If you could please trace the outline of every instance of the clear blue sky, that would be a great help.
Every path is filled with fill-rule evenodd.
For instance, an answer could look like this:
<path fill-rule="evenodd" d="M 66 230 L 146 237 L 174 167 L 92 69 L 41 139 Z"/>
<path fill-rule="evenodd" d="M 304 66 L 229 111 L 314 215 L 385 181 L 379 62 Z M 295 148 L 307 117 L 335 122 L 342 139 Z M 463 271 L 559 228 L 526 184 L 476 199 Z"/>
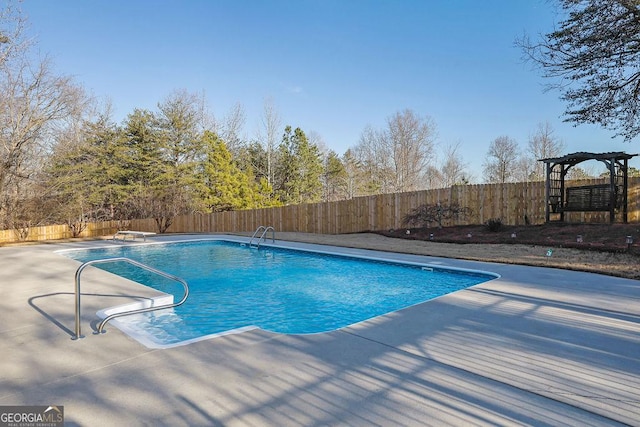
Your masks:
<path fill-rule="evenodd" d="M 502 135 L 513 137 L 523 149 L 538 123 L 548 121 L 566 145 L 566 153 L 581 151 L 615 151 L 640 152 L 640 145 L 611 139 L 613 133 L 590 125 L 575 126 L 562 122 L 563 105 L 557 92 L 545 92 L 540 74 L 521 60 L 522 54 L 514 45 L 514 40 L 525 32 L 533 36 L 549 31 L 558 18 L 551 0 L 312 0 L 176 0 L 172 1 L 112 0 L 25 0 L 21 6 L 30 23 L 29 34 L 36 37 L 39 49 L 50 56 L 58 72 L 71 75 L 93 95 L 111 99 L 118 123 L 136 108 L 153 109 L 176 88 L 205 94 L 212 113 L 219 119 L 239 102 L 247 113 L 246 136 L 252 138 L 258 130 L 265 98 L 272 98 L 284 124 L 319 134 L 327 147 L 341 154 L 355 145 L 367 124 L 382 129 L 388 116 L 408 108 L 423 116 L 430 116 L 438 127 L 438 145 L 460 144 L 464 158 L 477 182 L 482 180 L 482 165 L 490 142 Z M 640 168 L 637 157 L 630 165 Z"/>

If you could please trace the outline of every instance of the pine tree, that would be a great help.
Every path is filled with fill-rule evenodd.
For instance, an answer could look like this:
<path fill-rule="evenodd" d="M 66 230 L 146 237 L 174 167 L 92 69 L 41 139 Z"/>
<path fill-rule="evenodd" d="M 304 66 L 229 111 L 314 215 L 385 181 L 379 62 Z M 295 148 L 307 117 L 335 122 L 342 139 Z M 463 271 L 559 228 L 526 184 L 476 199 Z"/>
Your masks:
<path fill-rule="evenodd" d="M 205 186 L 205 203 L 210 211 L 215 212 L 251 208 L 254 201 L 252 183 L 249 179 L 248 175 L 241 171 L 234 162 L 225 142 L 212 132 L 206 130 L 203 137 L 203 144 L 206 148 L 207 155 L 203 167 L 203 182 Z"/>
<path fill-rule="evenodd" d="M 323 184 L 324 188 L 323 193 L 323 201 L 332 201 L 341 200 L 347 198 L 348 192 L 348 176 L 345 168 L 339 156 L 334 151 L 330 150 L 325 159 L 323 178 Z"/>
<path fill-rule="evenodd" d="M 279 164 L 277 170 L 276 188 L 279 196 L 284 204 L 290 204 L 313 203 L 321 200 L 322 190 L 322 184 L 320 180 L 322 173 L 322 162 L 318 147 L 314 144 L 310 144 L 304 132 L 299 127 L 292 132 L 291 126 L 287 126 L 281 143 L 279 147 Z"/>

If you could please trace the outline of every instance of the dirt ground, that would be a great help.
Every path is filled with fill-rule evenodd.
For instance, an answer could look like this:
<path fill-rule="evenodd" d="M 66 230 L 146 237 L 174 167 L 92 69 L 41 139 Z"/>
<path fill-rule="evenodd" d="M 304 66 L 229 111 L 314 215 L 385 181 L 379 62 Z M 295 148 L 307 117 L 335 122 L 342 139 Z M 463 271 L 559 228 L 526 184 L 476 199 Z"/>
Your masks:
<path fill-rule="evenodd" d="M 402 239 L 406 241 L 419 241 L 431 248 L 429 255 L 435 255 L 456 258 L 551 267 L 594 272 L 636 279 L 640 279 L 640 224 L 566 224 L 565 223 L 522 226 L 502 226 L 498 231 L 491 231 L 484 225 L 430 228 L 387 230 L 378 234 L 395 239 Z M 627 236 L 631 236 L 634 243 L 627 245 Z"/>

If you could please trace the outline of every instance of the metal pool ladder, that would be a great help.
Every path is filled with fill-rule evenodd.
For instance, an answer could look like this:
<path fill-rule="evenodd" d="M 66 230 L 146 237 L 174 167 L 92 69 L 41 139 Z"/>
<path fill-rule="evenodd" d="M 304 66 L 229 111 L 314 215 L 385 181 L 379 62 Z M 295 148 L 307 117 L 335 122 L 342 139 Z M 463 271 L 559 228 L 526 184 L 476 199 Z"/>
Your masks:
<path fill-rule="evenodd" d="M 270 231 L 272 232 L 272 243 L 275 242 L 275 231 L 273 227 L 271 226 L 266 227 L 262 225 L 260 225 L 253 234 L 250 240 L 249 245 L 250 249 L 252 247 L 253 241 L 261 230 L 262 232 L 257 241 L 256 248 L 259 248 L 262 241 L 266 241 L 266 236 L 269 230 Z"/>
<path fill-rule="evenodd" d="M 75 337 L 72 337 L 73 340 L 84 338 L 81 333 L 80 316 L 80 296 L 81 274 L 84 269 L 91 265 L 104 263 L 125 262 L 182 284 L 184 288 L 184 294 L 182 298 L 179 302 L 157 306 L 136 309 L 112 314 L 103 319 L 97 328 L 97 333 L 103 333 L 103 329 L 106 323 L 114 318 L 129 315 L 176 307 L 182 305 L 186 300 L 189 294 L 189 288 L 187 282 L 180 278 L 128 258 L 122 257 L 101 259 L 84 262 L 78 269 L 75 274 Z"/>

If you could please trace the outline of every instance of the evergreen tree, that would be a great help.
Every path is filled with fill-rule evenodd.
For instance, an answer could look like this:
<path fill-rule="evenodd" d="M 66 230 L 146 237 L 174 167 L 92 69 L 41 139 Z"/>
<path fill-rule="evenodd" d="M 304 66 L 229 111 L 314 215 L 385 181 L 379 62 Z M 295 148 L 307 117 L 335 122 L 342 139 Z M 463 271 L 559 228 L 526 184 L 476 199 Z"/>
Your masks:
<path fill-rule="evenodd" d="M 158 130 L 156 126 L 156 119 L 153 113 L 147 110 L 135 109 L 127 118 L 124 126 L 125 142 L 127 158 L 124 163 L 128 172 L 127 180 L 130 186 L 139 186 L 147 187 L 151 185 L 157 170 L 161 166 L 162 160 L 161 147 L 159 139 Z"/>
<path fill-rule="evenodd" d="M 348 176 L 345 168 L 339 156 L 334 151 L 330 150 L 325 157 L 323 176 L 323 201 L 333 201 L 346 199 L 348 194 Z"/>
<path fill-rule="evenodd" d="M 150 136 L 140 148 L 146 149 L 145 156 L 138 154 L 137 158 L 143 161 L 143 168 L 150 178 L 149 186 L 145 186 L 139 182 L 134 202 L 139 200 L 139 206 L 147 216 L 155 219 L 160 233 L 165 232 L 171 225 L 175 216 L 198 211 L 205 209 L 199 188 L 198 177 L 198 165 L 203 156 L 202 139 L 199 133 L 200 120 L 198 98 L 185 92 L 177 92 L 159 105 L 160 112 L 148 122 L 149 117 L 143 116 L 144 130 L 151 130 Z"/>
<path fill-rule="evenodd" d="M 261 177 L 255 184 L 255 189 L 253 193 L 253 204 L 252 208 L 263 208 L 283 206 L 279 198 L 274 192 L 273 188 L 269 183 L 266 177 Z"/>
<path fill-rule="evenodd" d="M 70 132 L 65 135 L 65 140 L 57 145 L 44 171 L 43 181 L 48 183 L 48 189 L 44 189 L 57 204 L 53 218 L 55 222 L 64 222 L 68 224 L 76 236 L 81 231 L 86 221 L 113 219 L 116 215 L 116 207 L 122 204 L 127 198 L 126 171 L 122 163 L 126 157 L 122 144 L 122 133 L 109 119 L 108 115 L 101 115 L 96 121 L 86 123 L 78 132 Z"/>
<path fill-rule="evenodd" d="M 203 182 L 205 186 L 205 203 L 209 210 L 213 212 L 251 208 L 254 204 L 254 189 L 255 185 L 248 175 L 241 171 L 233 161 L 231 154 L 222 139 L 210 131 L 205 131 L 203 138 L 203 143 L 206 148 L 207 155 L 203 167 Z"/>
<path fill-rule="evenodd" d="M 314 144 L 310 144 L 304 132 L 298 127 L 293 132 L 291 126 L 287 126 L 281 143 L 279 147 L 279 162 L 277 170 L 277 193 L 284 204 L 314 203 L 320 201 L 322 193 L 322 184 L 320 180 L 322 172 L 322 162 L 318 147 Z"/>
<path fill-rule="evenodd" d="M 131 163 L 129 149 L 124 131 L 110 120 L 110 116 L 101 116 L 94 122 L 88 123 L 84 132 L 85 147 L 92 160 L 82 167 L 86 187 L 89 180 L 93 193 L 88 197 L 95 209 L 102 210 L 102 217 L 111 219 L 128 217 L 128 212 L 123 212 L 119 209 L 129 197 L 131 180 L 130 176 L 133 170 Z"/>

